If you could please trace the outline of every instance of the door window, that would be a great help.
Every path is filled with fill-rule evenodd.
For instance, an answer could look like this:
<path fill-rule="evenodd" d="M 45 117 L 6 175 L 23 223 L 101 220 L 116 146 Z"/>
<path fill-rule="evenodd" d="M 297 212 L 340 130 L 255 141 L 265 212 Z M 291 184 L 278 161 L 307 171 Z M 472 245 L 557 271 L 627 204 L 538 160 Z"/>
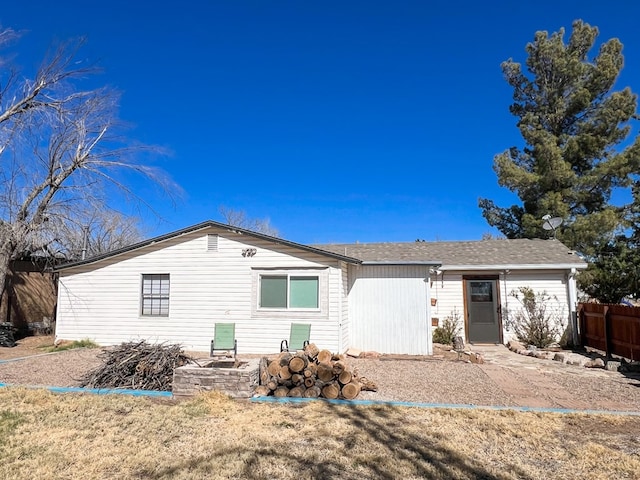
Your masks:
<path fill-rule="evenodd" d="M 470 283 L 471 290 L 470 294 L 470 298 L 472 302 L 493 302 L 493 291 L 492 287 L 493 283 L 492 281 L 478 281 Z"/>

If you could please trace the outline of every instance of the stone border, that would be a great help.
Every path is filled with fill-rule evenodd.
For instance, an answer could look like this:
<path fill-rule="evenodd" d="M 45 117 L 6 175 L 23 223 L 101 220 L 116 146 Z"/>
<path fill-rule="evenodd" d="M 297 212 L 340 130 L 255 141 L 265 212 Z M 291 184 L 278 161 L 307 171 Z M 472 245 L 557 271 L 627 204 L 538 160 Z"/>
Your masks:
<path fill-rule="evenodd" d="M 521 355 L 529 356 L 545 360 L 551 360 L 560 362 L 564 364 L 589 368 L 601 368 L 609 371 L 632 372 L 640 372 L 640 362 L 628 362 L 623 359 L 619 359 L 607 358 L 599 353 L 593 352 L 580 353 L 571 351 L 556 351 L 540 350 L 532 346 L 526 347 L 521 343 L 511 339 L 507 344 L 507 348 L 512 351 Z"/>
<path fill-rule="evenodd" d="M 200 392 L 215 390 L 235 398 L 249 398 L 253 395 L 255 388 L 259 383 L 259 359 L 249 359 L 241 366 L 237 368 L 203 367 L 193 363 L 174 369 L 172 388 L 174 397 L 186 397 L 193 396 Z"/>

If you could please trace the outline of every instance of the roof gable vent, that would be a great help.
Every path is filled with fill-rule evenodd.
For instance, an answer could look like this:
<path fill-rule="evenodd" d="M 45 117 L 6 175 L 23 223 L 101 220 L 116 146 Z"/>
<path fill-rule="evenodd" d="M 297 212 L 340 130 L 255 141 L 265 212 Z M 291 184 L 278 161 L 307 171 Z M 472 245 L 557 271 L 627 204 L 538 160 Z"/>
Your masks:
<path fill-rule="evenodd" d="M 218 251 L 218 237 L 220 237 L 216 234 L 208 234 L 207 237 L 207 251 Z"/>

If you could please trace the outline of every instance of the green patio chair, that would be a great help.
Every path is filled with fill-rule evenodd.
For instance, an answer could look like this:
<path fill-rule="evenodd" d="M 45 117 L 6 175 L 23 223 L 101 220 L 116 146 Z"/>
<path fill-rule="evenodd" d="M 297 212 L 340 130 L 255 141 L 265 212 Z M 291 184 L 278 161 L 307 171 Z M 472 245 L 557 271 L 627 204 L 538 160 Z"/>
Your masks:
<path fill-rule="evenodd" d="M 211 342 L 211 350 L 210 355 L 214 357 L 214 351 L 226 351 L 228 352 L 233 351 L 235 359 L 237 352 L 237 341 L 235 338 L 235 323 L 215 323 L 214 339 Z"/>
<path fill-rule="evenodd" d="M 281 352 L 293 350 L 294 351 L 304 349 L 309 343 L 311 325 L 309 324 L 292 323 L 291 327 L 289 340 L 282 340 L 281 345 Z"/>

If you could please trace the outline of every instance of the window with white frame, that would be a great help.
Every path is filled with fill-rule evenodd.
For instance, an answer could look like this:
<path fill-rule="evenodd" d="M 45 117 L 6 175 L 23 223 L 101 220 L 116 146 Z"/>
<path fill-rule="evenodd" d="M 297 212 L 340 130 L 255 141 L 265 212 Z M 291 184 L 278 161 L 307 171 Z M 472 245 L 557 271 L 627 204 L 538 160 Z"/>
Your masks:
<path fill-rule="evenodd" d="M 170 274 L 142 274 L 142 305 L 141 312 L 143 316 L 168 316 L 169 312 Z"/>
<path fill-rule="evenodd" d="M 294 309 L 319 309 L 319 276 L 308 276 L 281 274 L 281 275 L 261 275 L 260 280 L 259 303 L 259 308 Z"/>

